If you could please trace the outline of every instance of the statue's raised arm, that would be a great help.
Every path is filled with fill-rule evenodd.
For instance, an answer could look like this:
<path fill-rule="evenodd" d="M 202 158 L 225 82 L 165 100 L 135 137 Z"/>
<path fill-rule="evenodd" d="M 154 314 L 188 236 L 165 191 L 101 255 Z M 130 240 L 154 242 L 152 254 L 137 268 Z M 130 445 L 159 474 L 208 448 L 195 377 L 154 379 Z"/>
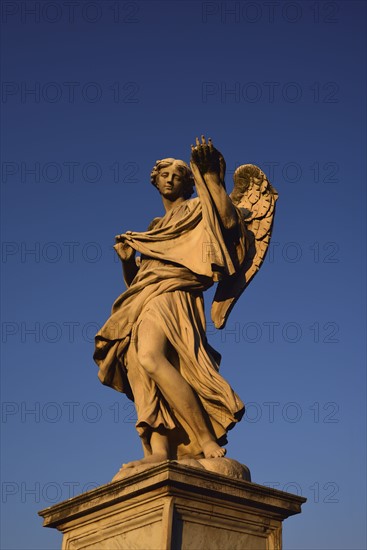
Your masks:
<path fill-rule="evenodd" d="M 204 136 L 201 136 L 201 142 L 196 137 L 196 146 L 191 146 L 192 151 L 191 158 L 191 168 L 193 172 L 199 196 L 200 196 L 200 180 L 203 178 L 211 196 L 218 213 L 224 229 L 231 229 L 237 222 L 237 217 L 233 203 L 227 194 L 225 186 L 225 176 L 226 164 L 223 156 L 214 146 L 210 137 L 207 144 Z"/>

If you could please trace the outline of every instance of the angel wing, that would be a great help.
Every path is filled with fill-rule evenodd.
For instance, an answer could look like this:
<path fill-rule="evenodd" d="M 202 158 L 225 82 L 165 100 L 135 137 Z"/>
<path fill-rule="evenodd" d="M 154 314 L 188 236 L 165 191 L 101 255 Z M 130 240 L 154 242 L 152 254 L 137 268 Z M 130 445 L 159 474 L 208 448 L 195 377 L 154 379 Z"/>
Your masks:
<path fill-rule="evenodd" d="M 234 188 L 230 196 L 234 204 L 241 213 L 249 245 L 243 263 L 236 274 L 221 281 L 218 285 L 213 301 L 211 315 L 216 328 L 223 328 L 234 305 L 239 297 L 253 278 L 260 268 L 265 258 L 271 236 L 276 202 L 278 194 L 271 185 L 266 176 L 257 166 L 249 164 L 238 167 L 234 174 Z"/>

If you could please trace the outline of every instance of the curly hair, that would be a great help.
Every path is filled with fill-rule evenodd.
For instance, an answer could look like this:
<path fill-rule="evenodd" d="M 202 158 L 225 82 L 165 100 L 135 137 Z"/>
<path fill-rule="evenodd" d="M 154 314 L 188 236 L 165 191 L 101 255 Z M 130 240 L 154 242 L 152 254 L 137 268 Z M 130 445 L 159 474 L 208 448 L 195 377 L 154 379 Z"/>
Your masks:
<path fill-rule="evenodd" d="M 185 189 L 183 197 L 186 199 L 190 198 L 194 192 L 194 187 L 195 183 L 194 178 L 189 166 L 183 161 L 178 159 L 170 158 L 166 158 L 161 160 L 157 160 L 151 172 L 151 182 L 157 189 L 157 178 L 159 173 L 162 169 L 172 165 L 175 162 L 177 162 L 177 170 L 181 173 L 184 178 Z"/>

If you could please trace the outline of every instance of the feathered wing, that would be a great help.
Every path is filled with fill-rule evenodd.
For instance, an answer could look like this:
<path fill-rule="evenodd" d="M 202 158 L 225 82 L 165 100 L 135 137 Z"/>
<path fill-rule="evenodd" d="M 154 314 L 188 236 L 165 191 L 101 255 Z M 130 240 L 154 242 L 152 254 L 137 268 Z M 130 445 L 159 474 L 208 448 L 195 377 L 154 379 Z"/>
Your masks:
<path fill-rule="evenodd" d="M 234 188 L 230 196 L 234 204 L 241 213 L 249 246 L 242 264 L 236 274 L 223 280 L 219 283 L 213 300 L 211 316 L 216 328 L 224 328 L 230 312 L 239 297 L 253 278 L 260 268 L 265 258 L 271 236 L 275 209 L 275 204 L 278 197 L 276 190 L 272 187 L 265 174 L 256 165 L 246 164 L 236 169 L 234 176 Z"/>

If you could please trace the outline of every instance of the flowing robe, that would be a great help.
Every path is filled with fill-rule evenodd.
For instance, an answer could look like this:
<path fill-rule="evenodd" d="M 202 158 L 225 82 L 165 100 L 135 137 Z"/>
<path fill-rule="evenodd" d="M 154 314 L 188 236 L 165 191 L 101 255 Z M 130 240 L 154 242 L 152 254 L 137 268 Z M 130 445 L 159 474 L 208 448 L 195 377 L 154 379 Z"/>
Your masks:
<path fill-rule="evenodd" d="M 147 454 L 151 453 L 150 438 L 152 430 L 163 429 L 169 434 L 171 457 L 200 456 L 201 449 L 189 424 L 174 408 L 167 403 L 161 390 L 140 365 L 138 359 L 138 328 L 141 321 L 148 318 L 161 328 L 170 343 L 172 352 L 168 358 L 192 388 L 197 397 L 208 427 L 220 444 L 226 443 L 226 434 L 243 415 L 245 405 L 218 372 L 220 356 L 207 342 L 203 298 L 202 293 L 215 282 L 236 273 L 243 261 L 246 250 L 246 238 L 240 213 L 235 209 L 236 222 L 235 227 L 229 231 L 224 230 L 207 186 L 202 179 L 196 185 L 199 196 L 179 204 L 155 222 L 152 230 L 142 233 L 129 232 L 123 236 L 132 248 L 141 253 L 141 262 L 139 270 L 131 285 L 113 304 L 111 316 L 96 336 L 96 347 L 94 358 L 100 368 L 99 377 L 102 383 L 128 395 L 135 403 L 137 414 L 137 429 Z M 120 244 L 115 245 L 118 254 Z"/>

